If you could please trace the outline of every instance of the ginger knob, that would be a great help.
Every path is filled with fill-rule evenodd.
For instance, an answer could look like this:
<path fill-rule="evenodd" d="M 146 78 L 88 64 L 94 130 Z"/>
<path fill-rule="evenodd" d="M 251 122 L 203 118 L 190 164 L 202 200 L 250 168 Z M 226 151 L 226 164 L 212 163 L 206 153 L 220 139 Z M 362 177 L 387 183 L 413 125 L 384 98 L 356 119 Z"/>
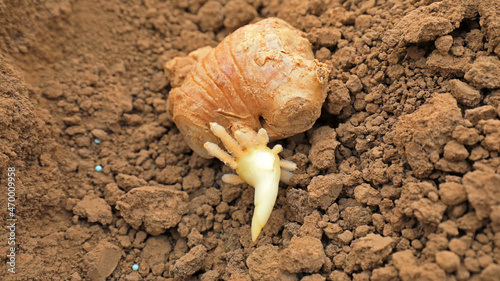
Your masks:
<path fill-rule="evenodd" d="M 330 70 L 324 64 L 314 59 L 310 42 L 300 32 L 284 21 L 276 18 L 270 18 L 243 27 L 228 36 L 216 47 L 202 56 L 194 68 L 190 71 L 180 87 L 171 90 L 167 103 L 167 111 L 183 135 L 187 143 L 195 152 L 204 157 L 211 158 L 202 145 L 207 141 L 221 144 L 206 125 L 210 122 L 216 122 L 229 130 L 233 134 L 237 129 L 245 132 L 252 131 L 256 132 L 261 128 L 265 128 L 271 141 L 289 137 L 309 129 L 320 115 L 322 105 L 326 97 L 327 78 Z"/>
<path fill-rule="evenodd" d="M 210 158 L 215 156 L 235 170 L 237 174 L 223 176 L 223 181 L 235 184 L 245 182 L 255 188 L 255 209 L 252 221 L 252 239 L 255 241 L 268 219 L 275 203 L 280 179 L 287 182 L 295 168 L 295 163 L 279 159 L 278 154 L 282 149 L 279 144 L 271 149 L 266 146 L 268 142 L 288 137 L 309 129 L 320 115 L 322 105 L 326 97 L 326 88 L 329 71 L 325 65 L 314 59 L 311 44 L 300 32 L 284 21 L 276 18 L 270 18 L 242 27 L 224 39 L 217 47 L 205 52 L 188 74 L 180 87 L 172 89 L 167 100 L 167 111 L 170 117 L 176 124 L 188 145 L 197 153 L 203 157 Z M 220 148 L 222 143 L 229 153 Z"/>

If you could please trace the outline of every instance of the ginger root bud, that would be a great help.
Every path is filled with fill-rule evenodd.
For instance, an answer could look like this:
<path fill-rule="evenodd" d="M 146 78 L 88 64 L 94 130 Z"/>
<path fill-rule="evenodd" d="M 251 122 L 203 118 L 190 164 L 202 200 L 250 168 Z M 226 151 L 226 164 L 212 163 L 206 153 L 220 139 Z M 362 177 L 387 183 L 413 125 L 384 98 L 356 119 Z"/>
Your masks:
<path fill-rule="evenodd" d="M 256 133 L 254 132 L 245 133 L 238 129 L 234 134 L 235 138 L 231 137 L 223 127 L 215 122 L 210 123 L 211 130 L 223 143 L 228 152 L 224 151 L 217 145 L 207 141 L 204 146 L 208 153 L 216 157 L 235 170 L 237 174 L 227 174 L 222 177 L 222 180 L 228 183 L 237 184 L 245 182 L 255 188 L 255 193 L 254 202 L 255 208 L 252 220 L 251 233 L 253 242 L 255 241 L 268 220 L 273 208 L 277 197 L 279 184 L 280 179 L 286 182 L 296 168 L 295 163 L 280 159 L 278 155 L 282 150 L 281 144 L 276 145 L 271 149 L 267 147 L 269 139 L 266 130 L 262 128 Z"/>
<path fill-rule="evenodd" d="M 220 140 L 209 130 L 208 122 L 215 122 L 221 125 L 234 135 L 237 130 L 247 133 L 256 132 L 262 127 L 266 130 L 271 141 L 288 137 L 309 129 L 320 115 L 322 105 L 326 97 L 326 89 L 329 71 L 324 64 L 314 59 L 311 44 L 300 32 L 284 21 L 276 18 L 269 18 L 256 23 L 242 27 L 227 37 L 216 47 L 203 56 L 189 73 L 181 86 L 171 91 L 167 103 L 167 111 L 170 117 L 176 124 L 188 145 L 198 154 L 207 158 L 212 157 L 203 146 L 206 141 L 221 145 Z"/>

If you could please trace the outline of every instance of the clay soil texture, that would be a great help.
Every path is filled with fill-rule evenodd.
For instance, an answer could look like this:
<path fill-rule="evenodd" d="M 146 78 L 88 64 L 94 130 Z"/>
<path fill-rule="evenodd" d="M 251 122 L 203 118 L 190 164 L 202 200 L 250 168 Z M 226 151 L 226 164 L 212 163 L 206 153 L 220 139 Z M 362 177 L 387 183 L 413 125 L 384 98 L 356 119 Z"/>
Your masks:
<path fill-rule="evenodd" d="M 500 0 L 288 0 L 146 0 L 140 1 L 50 0 L 46 1 L 0 1 L 0 220 L 0 280 L 291 280 L 314 281 L 329 280 L 500 280 Z M 246 184 L 230 185 L 221 181 L 221 177 L 232 170 L 215 159 L 206 160 L 191 151 L 166 113 L 166 100 L 171 90 L 182 82 L 183 74 L 167 77 L 163 69 L 166 62 L 205 46 L 214 46 L 238 27 L 269 17 L 279 17 L 302 31 L 312 44 L 316 58 L 332 69 L 328 79 L 328 93 L 321 116 L 309 131 L 275 142 L 284 146 L 283 157 L 299 165 L 290 185 L 281 184 L 272 216 L 255 243 L 250 236 L 254 189 Z"/>

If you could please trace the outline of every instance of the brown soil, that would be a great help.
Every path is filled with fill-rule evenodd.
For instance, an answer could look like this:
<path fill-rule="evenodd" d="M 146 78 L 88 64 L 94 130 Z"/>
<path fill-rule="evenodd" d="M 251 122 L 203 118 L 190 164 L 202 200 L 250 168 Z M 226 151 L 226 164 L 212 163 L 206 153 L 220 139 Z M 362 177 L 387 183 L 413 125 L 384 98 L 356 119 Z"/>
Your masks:
<path fill-rule="evenodd" d="M 53 0 L 47 1 L 0 1 L 0 216 L 7 227 L 11 212 L 17 220 L 14 230 L 2 226 L 0 280 L 385 280 L 499 280 L 500 269 L 500 0 L 412 0 L 408 1 L 374 0 L 245 0 L 133 1 L 100 1 Z M 171 88 L 182 82 L 182 77 L 167 79 L 162 67 L 167 61 L 207 45 L 214 46 L 239 26 L 268 17 L 280 17 L 304 32 L 313 45 L 316 58 L 331 67 L 328 95 L 321 117 L 310 131 L 279 141 L 285 149 L 282 155 L 300 166 L 291 186 L 282 185 L 272 216 L 255 244 L 250 239 L 250 226 L 253 209 L 253 189 L 246 185 L 232 186 L 221 182 L 221 175 L 231 170 L 216 160 L 206 160 L 191 152 L 174 124 L 167 119 L 165 102 Z M 15 182 L 15 209 L 8 209 L 8 182 Z M 14 241 L 15 274 L 9 272 L 12 248 L 7 242 Z M 102 165 L 102 172 L 95 172 L 95 165 Z M 16 176 L 7 178 L 13 166 Z M 138 271 L 131 270 L 134 263 L 140 266 Z"/>

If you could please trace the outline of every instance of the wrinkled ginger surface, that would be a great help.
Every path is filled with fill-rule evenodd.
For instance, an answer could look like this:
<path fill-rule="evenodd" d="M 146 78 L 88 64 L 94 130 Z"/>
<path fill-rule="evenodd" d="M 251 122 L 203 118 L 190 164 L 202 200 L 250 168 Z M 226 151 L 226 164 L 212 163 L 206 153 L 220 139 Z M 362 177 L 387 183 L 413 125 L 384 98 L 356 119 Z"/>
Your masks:
<path fill-rule="evenodd" d="M 315 59 L 310 43 L 300 32 L 284 21 L 276 18 L 269 18 L 256 23 L 242 27 L 224 39 L 219 45 L 203 55 L 187 76 L 180 87 L 173 89 L 168 97 L 167 108 L 170 117 L 176 124 L 190 147 L 201 156 L 209 158 L 210 156 L 202 146 L 207 141 L 217 143 L 221 142 L 210 132 L 207 124 L 212 121 L 220 124 L 233 134 L 238 129 L 244 132 L 255 131 L 261 128 L 266 129 L 271 140 L 286 138 L 309 129 L 320 115 L 322 105 L 326 97 L 327 78 L 329 71 L 324 64 Z M 171 69 L 172 65 L 167 63 L 167 69 Z"/>

